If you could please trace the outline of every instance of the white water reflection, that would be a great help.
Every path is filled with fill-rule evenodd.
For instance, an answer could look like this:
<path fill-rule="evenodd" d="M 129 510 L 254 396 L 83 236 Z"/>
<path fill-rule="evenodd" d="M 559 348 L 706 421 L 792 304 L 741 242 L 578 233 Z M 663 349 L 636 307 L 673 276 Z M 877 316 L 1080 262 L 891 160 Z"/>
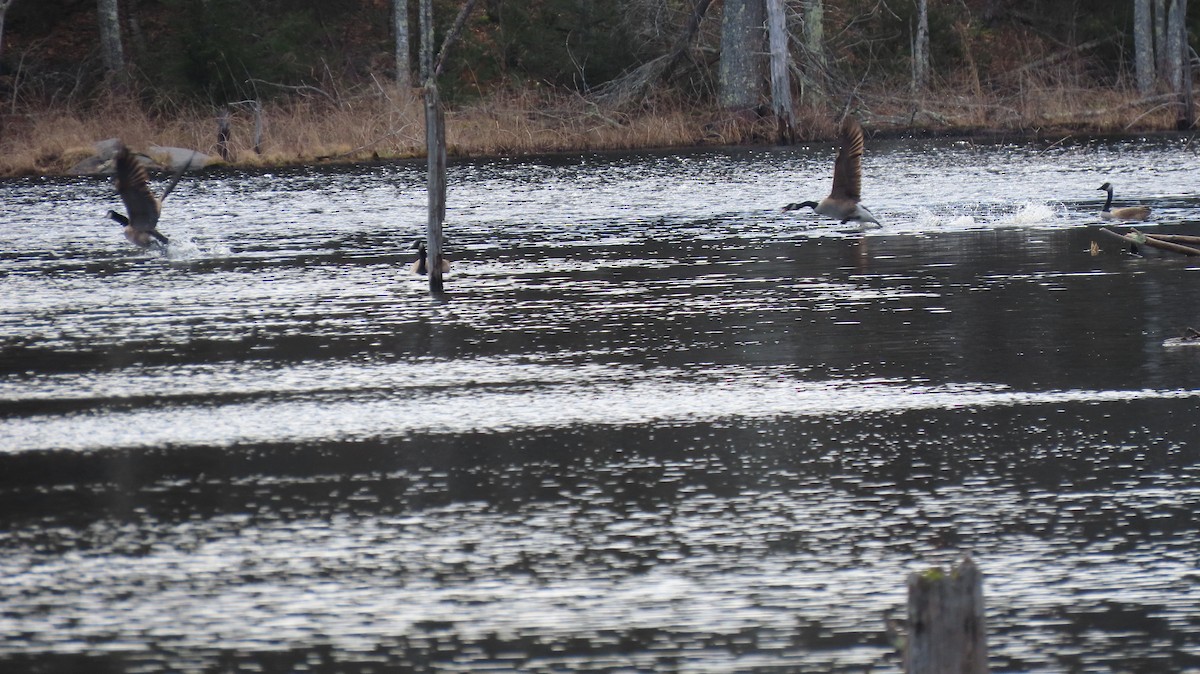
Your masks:
<path fill-rule="evenodd" d="M 970 383 L 932 385 L 916 381 L 878 379 L 814 381 L 790 368 L 707 367 L 702 373 L 675 369 L 606 365 L 556 366 L 477 360 L 447 362 L 417 361 L 372 366 L 358 363 L 324 363 L 267 370 L 255 368 L 219 372 L 210 367 L 158 369 L 130 380 L 128 373 L 48 377 L 36 384 L 0 385 L 0 401 L 27 403 L 39 400 L 66 403 L 80 411 L 59 415 L 35 415 L 5 423 L 10 436 L 5 451 L 134 449 L 170 446 L 230 446 L 240 442 L 310 442 L 324 439 L 363 440 L 427 433 L 505 432 L 589 425 L 650 425 L 796 416 L 842 417 L 930 409 L 969 411 L 983 407 L 1190 398 L 1200 396 L 1200 389 L 1015 391 L 1005 386 Z"/>
<path fill-rule="evenodd" d="M 0 670 L 33 671 L 603 671 L 895 671 L 899 666 L 882 633 L 882 612 L 902 605 L 905 573 L 971 553 L 985 571 L 992 669 L 1008 671 L 1179 671 L 1200 666 L 1195 583 L 1200 474 L 1194 447 L 1200 362 L 1189 349 L 1163 347 L 1195 321 L 1200 292 L 1191 260 L 1134 258 L 1097 235 L 1100 182 L 1113 180 L 1121 202 L 1153 204 L 1158 230 L 1197 234 L 1196 156 L 1175 140 L 985 145 L 869 140 L 864 199 L 886 225 L 868 233 L 779 206 L 828 192 L 832 146 L 465 162 L 451 167 L 449 293 L 430 299 L 424 280 L 404 272 L 425 218 L 423 163 L 326 170 L 207 173 L 181 181 L 161 225 L 176 244 L 165 256 L 130 249 L 102 214 L 116 201 L 106 180 L 29 180 L 0 183 L 7 224 L 0 239 L 0 621 Z"/>

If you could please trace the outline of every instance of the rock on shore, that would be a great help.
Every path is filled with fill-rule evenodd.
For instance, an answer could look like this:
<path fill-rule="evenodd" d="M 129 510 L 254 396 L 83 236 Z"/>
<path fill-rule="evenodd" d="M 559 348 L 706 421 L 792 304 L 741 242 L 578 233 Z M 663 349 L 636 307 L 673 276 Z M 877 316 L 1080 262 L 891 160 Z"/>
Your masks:
<path fill-rule="evenodd" d="M 145 153 L 133 153 L 136 159 L 152 171 L 167 171 L 194 170 L 205 167 L 215 161 L 212 156 L 191 149 L 167 146 L 151 145 Z M 94 143 L 95 154 L 76 163 L 70 170 L 71 175 L 103 175 L 112 174 L 115 170 L 113 160 L 121 145 L 120 138 L 111 138 Z"/>

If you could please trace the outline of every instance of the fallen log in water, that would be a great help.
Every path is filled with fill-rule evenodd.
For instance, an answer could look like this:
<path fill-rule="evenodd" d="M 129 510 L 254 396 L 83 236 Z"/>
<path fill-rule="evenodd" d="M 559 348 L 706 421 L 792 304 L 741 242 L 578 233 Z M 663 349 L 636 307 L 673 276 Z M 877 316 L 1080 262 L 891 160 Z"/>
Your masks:
<path fill-rule="evenodd" d="M 1177 243 L 1185 243 L 1200 244 L 1200 236 L 1147 233 L 1147 237 L 1159 240 Z"/>
<path fill-rule="evenodd" d="M 1138 253 L 1138 246 L 1144 246 L 1188 256 L 1200 256 L 1200 248 L 1183 245 L 1173 241 L 1178 235 L 1148 235 L 1135 229 L 1127 233 L 1120 233 L 1101 226 L 1101 231 L 1118 238 L 1130 244 L 1133 253 Z M 1196 239 L 1200 244 L 1200 237 L 1186 237 L 1190 239 Z"/>

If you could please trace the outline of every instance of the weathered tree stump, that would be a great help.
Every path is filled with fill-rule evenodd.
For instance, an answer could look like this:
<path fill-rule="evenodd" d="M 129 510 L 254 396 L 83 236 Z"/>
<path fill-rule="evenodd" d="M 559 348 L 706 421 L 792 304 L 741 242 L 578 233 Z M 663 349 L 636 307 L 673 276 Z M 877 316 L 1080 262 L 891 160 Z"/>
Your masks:
<path fill-rule="evenodd" d="M 967 557 L 947 574 L 938 568 L 908 576 L 908 624 L 904 663 L 907 674 L 980 674 L 988 672 L 982 575 L 971 559 Z"/>

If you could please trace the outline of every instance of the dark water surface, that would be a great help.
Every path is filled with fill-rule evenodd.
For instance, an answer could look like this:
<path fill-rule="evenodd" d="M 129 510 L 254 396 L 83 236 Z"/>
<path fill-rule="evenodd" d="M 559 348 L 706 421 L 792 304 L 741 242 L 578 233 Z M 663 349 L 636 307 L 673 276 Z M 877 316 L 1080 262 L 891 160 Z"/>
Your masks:
<path fill-rule="evenodd" d="M 213 172 L 185 179 L 167 203 L 162 228 L 174 242 L 166 255 L 132 251 L 103 213 L 118 203 L 102 179 L 0 182 L 0 536 L 0 671 L 75 672 L 679 671 L 684 672 L 899 671 L 881 616 L 903 613 L 906 574 L 971 553 L 984 572 L 993 671 L 1128 672 L 1200 671 L 1199 348 L 1163 346 L 1200 320 L 1200 266 L 1184 258 L 1136 258 L 1097 233 L 1101 181 L 1112 180 L 1121 203 L 1149 202 L 1158 216 L 1147 230 L 1200 234 L 1199 159 L 1181 140 L 1035 145 L 904 142 L 868 143 L 864 201 L 886 225 L 866 234 L 778 206 L 828 192 L 830 147 L 483 162 L 451 166 L 447 232 L 455 264 L 442 299 L 405 271 L 425 217 L 422 164 L 263 173 Z"/>

